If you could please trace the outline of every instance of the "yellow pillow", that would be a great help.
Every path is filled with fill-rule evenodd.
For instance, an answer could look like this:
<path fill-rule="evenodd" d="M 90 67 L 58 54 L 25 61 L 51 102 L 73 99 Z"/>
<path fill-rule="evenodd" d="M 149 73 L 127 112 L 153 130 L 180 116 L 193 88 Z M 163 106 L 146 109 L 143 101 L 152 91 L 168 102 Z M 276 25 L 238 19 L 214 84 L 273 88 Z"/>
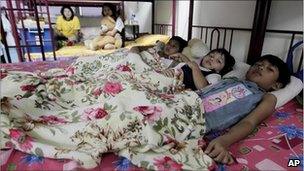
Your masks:
<path fill-rule="evenodd" d="M 139 45 L 144 46 L 155 45 L 156 41 L 158 40 L 163 42 L 166 43 L 170 40 L 170 36 L 166 35 L 155 34 L 153 35 L 145 35 L 141 37 L 140 37 L 135 40 L 136 44 L 141 44 Z"/>

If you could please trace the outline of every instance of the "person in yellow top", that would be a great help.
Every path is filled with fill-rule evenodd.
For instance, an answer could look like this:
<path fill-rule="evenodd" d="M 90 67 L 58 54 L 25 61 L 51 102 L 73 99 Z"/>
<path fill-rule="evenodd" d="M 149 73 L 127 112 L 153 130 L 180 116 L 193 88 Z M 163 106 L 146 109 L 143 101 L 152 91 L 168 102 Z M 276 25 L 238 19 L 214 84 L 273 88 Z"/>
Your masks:
<path fill-rule="evenodd" d="M 61 14 L 62 15 L 57 18 L 55 30 L 56 35 L 55 37 L 57 41 L 57 48 L 66 45 L 72 45 L 75 43 L 79 42 L 82 34 L 81 35 L 80 28 L 80 24 L 79 20 L 77 16 L 74 16 L 74 13 L 71 7 L 69 6 L 63 6 L 60 12 Z"/>

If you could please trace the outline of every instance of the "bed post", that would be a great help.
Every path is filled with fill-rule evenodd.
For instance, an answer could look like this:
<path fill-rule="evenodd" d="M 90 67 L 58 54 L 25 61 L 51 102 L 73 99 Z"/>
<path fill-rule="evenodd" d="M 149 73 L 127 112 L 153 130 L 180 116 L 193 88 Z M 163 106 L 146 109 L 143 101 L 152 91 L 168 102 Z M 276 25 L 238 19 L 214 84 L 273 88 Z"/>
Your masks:
<path fill-rule="evenodd" d="M 189 21 L 188 26 L 188 42 L 192 37 L 192 31 L 193 17 L 193 12 L 194 0 L 190 0 L 189 9 L 189 18 L 188 23 Z"/>
<path fill-rule="evenodd" d="M 175 36 L 175 32 L 176 18 L 176 0 L 173 0 L 172 3 L 172 36 Z"/>
<path fill-rule="evenodd" d="M 256 58 L 260 57 L 262 52 L 265 35 L 267 24 L 268 18 L 272 0 L 257 0 L 256 3 L 254 18 L 251 36 L 249 49 L 248 53 L 247 62 L 248 64 L 252 64 L 256 59 Z"/>
<path fill-rule="evenodd" d="M 153 35 L 155 32 L 154 28 L 155 20 L 155 1 L 153 0 L 151 0 L 152 6 L 152 31 L 151 29 L 152 33 Z"/>
<path fill-rule="evenodd" d="M 19 38 L 17 29 L 17 24 L 15 18 L 14 11 L 12 3 L 12 0 L 6 0 L 7 3 L 8 13 L 9 20 L 12 28 L 12 31 L 15 43 L 15 47 L 17 52 L 19 62 L 23 62 L 24 61 L 23 59 L 22 50 L 20 46 L 20 42 L 18 38 Z"/>
<path fill-rule="evenodd" d="M 12 63 L 11 60 L 11 59 L 8 46 L 7 44 L 6 37 L 7 34 L 5 32 L 3 27 L 2 20 L 0 22 L 0 32 L 2 37 L 1 42 L 3 43 L 5 50 L 4 54 L 5 53 L 7 57 L 7 62 L 4 58 L 5 62 L 2 61 L 2 57 L 1 59 L 1 63 Z M 0 9 L 3 10 L 5 9 Z"/>

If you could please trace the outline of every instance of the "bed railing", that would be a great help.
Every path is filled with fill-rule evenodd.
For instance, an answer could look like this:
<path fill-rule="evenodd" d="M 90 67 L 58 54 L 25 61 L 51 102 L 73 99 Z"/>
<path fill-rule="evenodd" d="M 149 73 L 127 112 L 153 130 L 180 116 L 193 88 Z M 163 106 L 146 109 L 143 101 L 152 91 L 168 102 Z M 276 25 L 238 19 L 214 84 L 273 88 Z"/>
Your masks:
<path fill-rule="evenodd" d="M 252 30 L 253 29 L 244 28 L 224 27 L 204 26 L 193 25 L 192 30 L 193 28 L 192 35 L 193 33 L 197 33 L 200 35 L 198 36 L 191 35 L 193 36 L 201 39 L 207 44 L 209 43 L 209 45 L 210 49 L 221 48 L 225 48 L 230 52 L 231 52 L 231 48 L 232 46 L 234 33 L 237 31 L 244 31 L 251 32 Z M 222 35 L 220 34 L 224 33 L 222 41 L 220 39 Z M 228 41 L 228 43 L 226 46 L 226 42 Z M 222 42 L 221 46 L 220 43 L 220 42 Z M 215 38 L 215 36 L 217 36 L 216 39 Z M 216 45 L 215 46 L 215 47 L 212 46 Z M 209 42 L 208 40 L 209 37 Z"/>
<path fill-rule="evenodd" d="M 47 0 L 40 0 L 39 3 L 35 0 L 30 0 L 24 1 L 18 0 L 12 1 L 14 0 L 7 0 L 6 3 L 7 7 L 3 7 L 2 10 L 8 15 L 8 19 L 12 28 L 12 32 L 14 39 L 15 45 L 7 45 L 7 42 L 4 42 L 7 58 L 8 62 L 12 62 L 10 54 L 10 49 L 16 50 L 18 57 L 18 62 L 32 61 L 31 52 L 35 49 L 39 49 L 42 56 L 42 60 L 46 60 L 45 55 L 45 51 L 44 42 L 50 42 L 54 60 L 56 60 L 55 47 L 54 43 L 53 38 L 54 37 L 52 27 L 50 21 L 50 15 L 49 8 Z M 31 32 L 38 36 L 30 36 L 33 38 L 31 40 L 28 36 L 31 28 L 25 27 L 24 20 L 28 18 L 35 18 L 35 31 Z M 42 32 L 44 31 L 39 21 L 43 14 L 47 15 L 46 16 L 46 25 L 49 29 L 49 36 L 51 39 L 44 40 Z M 41 4 L 45 4 L 44 10 L 42 9 Z M 19 21 L 19 27 L 17 21 Z"/>
<path fill-rule="evenodd" d="M 155 27 L 154 31 L 155 29 L 155 34 L 161 34 L 166 35 L 173 36 L 172 33 L 172 28 L 173 28 L 172 24 L 162 24 L 156 23 L 158 24 L 154 24 L 154 29 Z"/>
<path fill-rule="evenodd" d="M 194 38 L 198 38 L 204 41 L 210 48 L 211 49 L 220 48 L 224 48 L 231 52 L 231 49 L 234 43 L 234 37 L 236 32 L 246 32 L 250 34 L 252 30 L 253 29 L 245 28 L 225 27 L 205 26 L 193 25 L 192 28 L 192 37 Z M 303 38 L 303 31 L 280 30 L 274 30 L 268 29 L 267 31 L 266 29 L 266 34 L 277 33 L 281 35 L 286 35 L 289 41 L 290 39 L 289 47 L 287 51 L 287 55 L 294 43 L 298 43 L 294 40 L 302 40 Z M 295 58 L 299 59 L 299 62 L 297 70 L 301 69 L 303 65 L 303 46 L 302 44 L 302 49 L 301 56 Z M 250 39 L 247 40 L 250 42 Z"/>

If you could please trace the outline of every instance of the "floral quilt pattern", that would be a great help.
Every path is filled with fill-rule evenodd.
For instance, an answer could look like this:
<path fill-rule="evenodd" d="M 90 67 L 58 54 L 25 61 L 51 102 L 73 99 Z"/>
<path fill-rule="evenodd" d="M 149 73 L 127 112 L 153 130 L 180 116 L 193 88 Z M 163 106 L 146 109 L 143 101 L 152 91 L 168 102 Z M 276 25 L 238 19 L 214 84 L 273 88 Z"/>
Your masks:
<path fill-rule="evenodd" d="M 114 152 L 130 161 L 137 166 L 149 169 L 170 169 L 179 170 L 183 169 L 206 170 L 214 165 L 213 160 L 203 153 L 200 144 L 201 138 L 205 133 L 205 122 L 200 98 L 193 91 L 185 91 L 173 94 L 171 90 L 174 85 L 174 80 L 153 71 L 146 62 L 142 62 L 140 55 L 130 54 L 125 51 L 118 51 L 108 55 L 89 58 L 81 58 L 65 69 L 52 69 L 46 72 L 35 73 L 16 71 L 9 71 L 1 74 L 1 116 L 0 120 L 1 128 L 1 148 L 12 147 L 26 153 L 37 156 L 35 160 L 40 161 L 41 157 L 60 159 L 70 159 L 85 168 L 92 168 L 98 165 L 103 154 L 109 152 Z M 33 160 L 29 157 L 23 160 Z"/>

